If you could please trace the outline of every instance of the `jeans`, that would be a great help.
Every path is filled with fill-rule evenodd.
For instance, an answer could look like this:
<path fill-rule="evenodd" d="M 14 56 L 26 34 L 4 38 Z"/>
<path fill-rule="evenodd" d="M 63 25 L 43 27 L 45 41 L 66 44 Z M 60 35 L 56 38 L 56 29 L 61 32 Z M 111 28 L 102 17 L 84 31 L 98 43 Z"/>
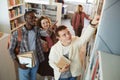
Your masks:
<path fill-rule="evenodd" d="M 37 62 L 36 66 L 35 66 L 32 68 L 24 69 L 18 68 L 19 80 L 36 80 L 36 77 L 39 64 Z"/>
<path fill-rule="evenodd" d="M 77 80 L 77 77 L 70 77 L 68 78 L 59 78 L 59 80 Z"/>

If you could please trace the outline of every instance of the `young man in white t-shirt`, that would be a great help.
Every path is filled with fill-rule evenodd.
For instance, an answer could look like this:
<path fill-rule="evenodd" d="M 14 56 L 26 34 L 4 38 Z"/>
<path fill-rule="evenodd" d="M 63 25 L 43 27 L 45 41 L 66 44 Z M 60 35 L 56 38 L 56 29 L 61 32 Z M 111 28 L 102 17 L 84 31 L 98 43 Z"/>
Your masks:
<path fill-rule="evenodd" d="M 53 68 L 54 72 L 54 74 L 55 80 L 77 80 L 77 77 L 81 75 L 81 70 L 82 66 L 81 68 L 80 55 L 80 49 L 91 37 L 94 33 L 96 29 L 96 26 L 98 25 L 93 25 L 94 22 L 94 24 L 98 23 L 97 19 L 96 18 L 92 21 L 92 25 L 88 26 L 86 30 L 81 37 L 73 36 L 71 34 L 67 27 L 64 25 L 60 25 L 62 26 L 57 27 L 56 32 L 56 37 L 57 37 L 59 41 L 53 46 L 52 46 L 49 57 L 49 63 L 52 68 Z M 64 56 L 70 60 L 72 62 L 68 65 L 66 65 L 62 68 L 58 68 L 55 63 L 57 63 L 60 59 L 63 55 Z"/>

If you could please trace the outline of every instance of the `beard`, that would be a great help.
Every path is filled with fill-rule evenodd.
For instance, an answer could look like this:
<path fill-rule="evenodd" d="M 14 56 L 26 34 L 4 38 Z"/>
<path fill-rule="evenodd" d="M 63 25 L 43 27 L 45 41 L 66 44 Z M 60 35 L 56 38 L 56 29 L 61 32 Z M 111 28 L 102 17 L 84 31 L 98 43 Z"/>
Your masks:
<path fill-rule="evenodd" d="M 25 26 L 27 30 L 32 30 L 33 29 L 35 25 L 31 24 L 29 24 Z"/>

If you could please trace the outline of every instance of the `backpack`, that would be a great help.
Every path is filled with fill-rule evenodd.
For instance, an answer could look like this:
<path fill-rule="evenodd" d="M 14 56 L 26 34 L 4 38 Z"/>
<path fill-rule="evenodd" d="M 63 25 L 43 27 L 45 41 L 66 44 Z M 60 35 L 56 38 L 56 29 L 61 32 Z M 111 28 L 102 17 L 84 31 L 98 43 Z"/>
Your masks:
<path fill-rule="evenodd" d="M 19 29 L 17 29 L 18 35 L 17 42 L 16 46 L 14 50 L 15 55 L 17 55 L 19 53 L 20 49 L 20 43 L 22 39 L 22 32 L 21 28 Z M 10 43 L 11 37 L 13 35 L 9 35 L 8 38 L 8 47 L 7 48 L 9 49 L 11 42 Z"/>

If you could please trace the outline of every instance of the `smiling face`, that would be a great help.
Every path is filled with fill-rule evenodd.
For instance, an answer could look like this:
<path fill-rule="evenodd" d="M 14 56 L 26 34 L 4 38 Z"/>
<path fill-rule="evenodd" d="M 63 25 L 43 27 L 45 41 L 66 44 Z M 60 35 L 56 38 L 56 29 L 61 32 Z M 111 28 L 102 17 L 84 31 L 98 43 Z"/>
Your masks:
<path fill-rule="evenodd" d="M 70 31 L 66 28 L 67 29 L 64 29 L 58 32 L 58 35 L 60 36 L 57 37 L 61 42 L 63 46 L 67 46 L 70 45 L 72 40 Z"/>
<path fill-rule="evenodd" d="M 33 28 L 35 25 L 36 21 L 36 17 L 34 13 L 35 12 L 30 11 L 32 12 L 27 12 L 25 15 L 26 27 L 28 30 Z"/>
<path fill-rule="evenodd" d="M 41 22 L 41 27 L 45 30 L 47 30 L 49 28 L 50 24 L 48 20 L 49 19 L 42 19 Z"/>

